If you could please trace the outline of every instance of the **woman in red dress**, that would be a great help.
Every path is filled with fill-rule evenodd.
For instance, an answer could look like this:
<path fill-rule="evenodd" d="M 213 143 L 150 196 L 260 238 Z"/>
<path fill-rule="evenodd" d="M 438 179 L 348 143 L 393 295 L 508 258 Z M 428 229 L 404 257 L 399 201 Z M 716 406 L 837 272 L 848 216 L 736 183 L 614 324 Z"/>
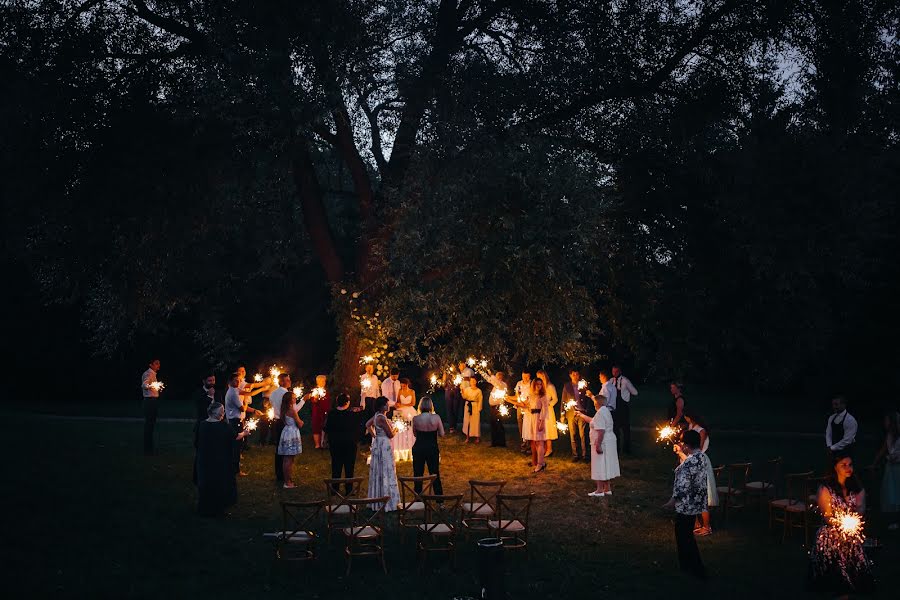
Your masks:
<path fill-rule="evenodd" d="M 327 415 L 331 407 L 331 400 L 330 395 L 325 387 L 326 383 L 326 375 L 318 375 L 316 378 L 316 387 L 308 393 L 311 404 L 312 424 L 312 429 L 315 447 L 317 449 L 323 449 L 328 447 L 327 440 L 323 432 L 323 429 Z"/>

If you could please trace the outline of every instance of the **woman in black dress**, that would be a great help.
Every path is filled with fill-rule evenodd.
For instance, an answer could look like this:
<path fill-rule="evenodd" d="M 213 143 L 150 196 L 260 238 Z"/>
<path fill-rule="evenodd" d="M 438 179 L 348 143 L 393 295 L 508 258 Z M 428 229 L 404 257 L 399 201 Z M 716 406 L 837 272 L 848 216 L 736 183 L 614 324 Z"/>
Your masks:
<path fill-rule="evenodd" d="M 235 446 L 248 434 L 247 430 L 235 435 L 233 428 L 224 420 L 225 410 L 221 403 L 215 401 L 209 405 L 207 419 L 199 424 L 198 433 L 197 464 L 198 512 L 201 516 L 212 517 L 223 516 L 226 509 L 236 503 L 237 494 L 235 474 L 232 459 Z"/>
<path fill-rule="evenodd" d="M 412 448 L 413 466 L 413 475 L 418 478 L 423 476 L 426 463 L 430 474 L 438 476 L 433 485 L 434 494 L 443 495 L 443 490 L 439 472 L 440 456 L 437 437 L 444 435 L 442 419 L 434 413 L 433 401 L 428 395 L 421 399 L 419 409 L 421 414 L 414 417 L 412 421 L 412 428 L 415 438 L 415 442 Z M 422 482 L 415 482 L 414 487 L 416 493 L 422 493 Z"/>

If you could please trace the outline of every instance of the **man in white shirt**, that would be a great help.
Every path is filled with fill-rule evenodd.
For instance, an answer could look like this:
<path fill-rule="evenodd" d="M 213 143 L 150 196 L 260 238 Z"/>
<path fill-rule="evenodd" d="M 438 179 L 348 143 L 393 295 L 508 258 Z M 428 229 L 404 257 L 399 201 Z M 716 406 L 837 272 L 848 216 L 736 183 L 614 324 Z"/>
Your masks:
<path fill-rule="evenodd" d="M 229 378 L 229 386 L 225 396 L 225 418 L 232 427 L 236 435 L 240 433 L 243 429 L 243 421 L 246 413 L 244 403 L 240 393 L 240 378 L 238 373 L 232 373 Z M 240 471 L 241 448 L 240 444 L 233 444 L 233 462 L 234 472 L 245 477 L 247 473 Z"/>
<path fill-rule="evenodd" d="M 520 440 L 520 451 L 527 455 L 530 451 L 529 446 L 523 438 L 523 421 L 528 399 L 531 393 L 531 373 L 523 369 L 522 378 L 515 386 L 515 393 L 518 401 L 517 406 L 517 422 Z"/>
<path fill-rule="evenodd" d="M 398 400 L 401 386 L 399 379 L 400 370 L 396 367 L 391 369 L 390 375 L 381 385 L 381 395 L 388 399 L 388 406 L 391 410 L 395 406 Z"/>
<path fill-rule="evenodd" d="M 142 406 L 144 417 L 144 451 L 145 455 L 150 455 L 154 454 L 154 437 L 155 425 L 157 420 L 158 410 L 159 388 L 153 385 L 158 381 L 156 375 L 160 368 L 160 360 L 154 359 L 149 362 L 148 368 L 142 375 Z"/>
<path fill-rule="evenodd" d="M 360 395 L 360 406 L 367 410 L 371 407 L 372 403 L 379 393 L 381 382 L 374 373 L 374 366 L 371 364 L 365 364 L 365 372 L 360 379 L 361 388 Z"/>
<path fill-rule="evenodd" d="M 832 400 L 833 413 L 828 419 L 825 432 L 825 442 L 828 453 L 832 457 L 836 452 L 845 455 L 850 455 L 854 447 L 858 428 L 857 420 L 847 411 L 846 399 L 840 396 Z"/>
<path fill-rule="evenodd" d="M 613 382 L 619 398 L 617 410 L 618 412 L 618 421 L 615 426 L 616 439 L 621 441 L 624 452 L 630 455 L 631 451 L 630 404 L 631 398 L 638 395 L 638 392 L 628 378 L 622 374 L 622 371 L 619 365 L 613 365 L 612 370 Z"/>
<path fill-rule="evenodd" d="M 273 436 L 275 445 L 275 461 L 274 466 L 276 479 L 279 483 L 283 483 L 283 457 L 277 453 L 281 435 L 284 428 L 284 422 L 281 416 L 282 402 L 284 397 L 288 392 L 291 385 L 291 379 L 289 374 L 285 373 L 281 373 L 278 377 L 278 387 L 270 393 L 270 400 L 273 411 L 272 436 Z"/>

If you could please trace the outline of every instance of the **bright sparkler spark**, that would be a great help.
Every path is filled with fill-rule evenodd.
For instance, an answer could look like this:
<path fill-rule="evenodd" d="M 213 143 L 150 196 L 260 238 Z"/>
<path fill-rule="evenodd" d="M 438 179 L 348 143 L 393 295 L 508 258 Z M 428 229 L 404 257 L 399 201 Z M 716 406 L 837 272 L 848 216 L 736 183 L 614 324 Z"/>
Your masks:
<path fill-rule="evenodd" d="M 843 538 L 848 541 L 855 540 L 861 542 L 864 540 L 863 529 L 864 522 L 860 514 L 842 509 L 836 509 L 832 517 L 831 521 L 837 528 Z"/>
<path fill-rule="evenodd" d="M 498 411 L 501 416 L 505 417 L 509 415 L 509 409 L 508 404 L 504 403 L 498 406 Z"/>
<path fill-rule="evenodd" d="M 394 426 L 397 432 L 400 433 L 404 432 L 408 428 L 406 421 L 402 419 L 394 419 Z"/>
<path fill-rule="evenodd" d="M 571 410 L 571 409 L 575 408 L 576 404 L 577 404 L 575 400 L 570 400 L 565 404 L 564 409 L 566 411 Z"/>
<path fill-rule="evenodd" d="M 250 431 L 254 431 L 257 429 L 258 423 L 258 419 L 254 418 L 247 420 L 247 421 L 245 425 L 246 429 Z"/>
<path fill-rule="evenodd" d="M 457 374 L 454 378 L 453 381 L 454 385 L 459 386 L 463 383 L 463 378 L 461 374 Z"/>
<path fill-rule="evenodd" d="M 488 364 L 487 360 L 483 359 L 482 359 L 479 364 L 482 369 L 486 369 L 488 365 Z"/>
<path fill-rule="evenodd" d="M 266 413 L 267 417 L 270 421 L 273 420 L 274 420 L 274 408 L 269 408 Z"/>
<path fill-rule="evenodd" d="M 303 395 L 304 388 L 301 386 L 295 386 L 292 390 L 293 393 L 296 398 L 298 398 Z"/>
<path fill-rule="evenodd" d="M 473 357 L 469 357 L 466 362 L 466 364 L 470 367 L 474 367 L 476 363 L 476 359 Z"/>
<path fill-rule="evenodd" d="M 584 379 L 582 379 L 578 381 L 577 385 L 577 389 L 580 390 L 587 388 L 587 381 Z"/>
<path fill-rule="evenodd" d="M 569 428 L 567 423 L 560 421 L 556 423 L 556 426 L 559 432 L 563 433 L 567 433 Z"/>
<path fill-rule="evenodd" d="M 275 365 L 272 365 L 269 370 L 269 373 L 272 378 L 273 381 L 277 382 L 278 378 L 282 371 Z"/>
<path fill-rule="evenodd" d="M 164 389 L 166 385 L 162 382 L 160 381 L 156 381 L 149 384 L 149 387 L 154 390 L 158 392 Z"/>
<path fill-rule="evenodd" d="M 254 376 L 254 382 L 258 382 L 256 383 L 262 382 L 264 378 L 262 374 L 258 373 L 257 372 Z"/>
<path fill-rule="evenodd" d="M 657 443 L 661 442 L 668 443 L 672 443 L 679 430 L 669 425 L 665 425 L 663 426 L 657 427 Z"/>
<path fill-rule="evenodd" d="M 324 398 L 326 394 L 326 392 L 325 388 L 319 387 L 315 387 L 311 392 L 311 396 L 318 398 Z"/>
<path fill-rule="evenodd" d="M 361 385 L 361 389 L 364 391 L 369 391 L 371 388 L 371 384 L 370 380 L 366 377 L 361 377 L 360 381 Z"/>
<path fill-rule="evenodd" d="M 361 356 L 360 363 L 363 364 L 368 364 L 374 362 L 374 357 L 370 355 L 366 355 L 362 357 Z"/>
<path fill-rule="evenodd" d="M 433 387 L 434 386 L 437 384 L 438 380 L 437 376 L 433 374 L 430 377 L 430 383 Z"/>

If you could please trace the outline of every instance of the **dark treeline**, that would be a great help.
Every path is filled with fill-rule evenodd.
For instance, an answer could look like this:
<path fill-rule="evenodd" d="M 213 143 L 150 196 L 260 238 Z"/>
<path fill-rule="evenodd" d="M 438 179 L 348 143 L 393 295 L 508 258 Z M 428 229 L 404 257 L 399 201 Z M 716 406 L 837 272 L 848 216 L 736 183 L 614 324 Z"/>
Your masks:
<path fill-rule="evenodd" d="M 172 379 L 192 382 L 207 365 L 222 370 L 248 359 L 292 364 L 352 381 L 357 356 L 378 351 L 379 361 L 437 366 L 466 353 L 484 355 L 497 365 L 594 363 L 608 355 L 622 360 L 646 380 L 676 378 L 816 396 L 840 389 L 869 402 L 888 401 L 898 378 L 900 142 L 900 7 L 892 1 L 530 1 L 180 2 L 57 1 L 4 3 L 0 28 L 0 121 L 5 271 L 13 302 L 2 319 L 19 378 L 27 382 L 54 364 L 71 364 L 129 386 L 151 353 L 161 355 Z"/>

